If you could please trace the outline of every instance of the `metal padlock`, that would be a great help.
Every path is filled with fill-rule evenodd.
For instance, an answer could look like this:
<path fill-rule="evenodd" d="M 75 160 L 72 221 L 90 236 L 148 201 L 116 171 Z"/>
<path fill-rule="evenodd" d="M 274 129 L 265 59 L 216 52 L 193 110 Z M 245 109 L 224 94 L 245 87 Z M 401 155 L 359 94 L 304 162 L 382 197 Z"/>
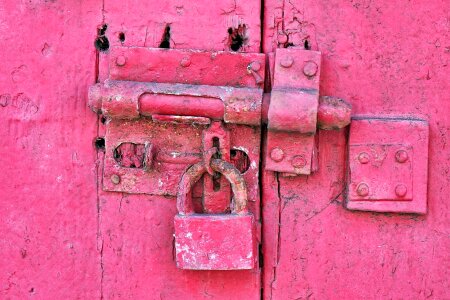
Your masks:
<path fill-rule="evenodd" d="M 201 162 L 191 166 L 184 174 L 180 182 L 177 197 L 177 205 L 178 213 L 174 218 L 176 262 L 178 268 L 196 270 L 228 270 L 251 269 L 255 267 L 257 253 L 256 248 L 254 218 L 247 208 L 247 192 L 245 182 L 241 174 L 232 164 L 220 159 L 212 159 L 210 165 L 213 170 L 222 174 L 230 183 L 234 196 L 232 201 L 230 214 L 200 214 L 194 212 L 192 200 L 189 194 L 192 187 L 206 171 L 205 163 Z"/>

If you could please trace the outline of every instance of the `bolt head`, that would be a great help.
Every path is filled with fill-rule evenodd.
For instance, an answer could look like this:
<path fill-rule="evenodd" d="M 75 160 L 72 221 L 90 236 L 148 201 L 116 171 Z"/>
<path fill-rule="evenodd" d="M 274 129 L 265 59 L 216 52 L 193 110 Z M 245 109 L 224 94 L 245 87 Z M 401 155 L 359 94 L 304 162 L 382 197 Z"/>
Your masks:
<path fill-rule="evenodd" d="M 407 189 L 406 185 L 402 184 L 398 184 L 395 189 L 395 192 L 398 197 L 404 197 L 407 193 Z"/>
<path fill-rule="evenodd" d="M 273 161 L 278 162 L 282 161 L 284 157 L 284 153 L 283 150 L 277 147 L 271 150 L 270 157 Z"/>
<path fill-rule="evenodd" d="M 286 44 L 288 41 L 288 36 L 284 33 L 279 33 L 277 37 L 277 40 L 279 44 Z"/>
<path fill-rule="evenodd" d="M 306 158 L 302 155 L 296 155 L 298 156 L 294 156 L 291 163 L 294 168 L 301 168 L 306 166 L 307 162 Z"/>
<path fill-rule="evenodd" d="M 402 163 L 403 163 L 407 161 L 409 157 L 408 158 L 408 153 L 404 150 L 398 150 L 395 155 L 395 158 L 397 162 Z"/>
<path fill-rule="evenodd" d="M 120 179 L 119 175 L 115 174 L 113 174 L 110 179 L 111 179 L 111 182 L 116 185 L 119 184 L 121 179 Z"/>
<path fill-rule="evenodd" d="M 124 66 L 126 63 L 126 57 L 121 55 L 117 57 L 116 60 L 116 65 L 119 66 Z"/>
<path fill-rule="evenodd" d="M 257 72 L 261 69 L 261 64 L 258 62 L 251 62 L 253 63 L 249 64 L 248 69 L 252 71 Z"/>
<path fill-rule="evenodd" d="M 280 65 L 285 68 L 289 68 L 293 65 L 294 61 L 292 57 L 288 56 L 287 56 L 283 58 L 282 58 L 280 62 Z"/>
<path fill-rule="evenodd" d="M 180 64 L 182 67 L 186 67 L 190 66 L 191 62 L 189 58 L 187 57 L 186 57 L 182 59 L 180 63 Z"/>
<path fill-rule="evenodd" d="M 356 191 L 359 196 L 364 197 L 368 195 L 369 193 L 369 186 L 365 183 L 361 183 L 357 186 L 357 190 Z"/>
<path fill-rule="evenodd" d="M 315 62 L 311 61 L 307 61 L 309 62 L 306 62 L 303 68 L 303 72 L 305 76 L 310 77 L 312 77 L 316 75 L 318 70 L 318 66 Z"/>
<path fill-rule="evenodd" d="M 364 152 L 362 152 L 358 155 L 358 159 L 361 164 L 366 164 L 370 161 L 370 157 L 368 153 Z"/>

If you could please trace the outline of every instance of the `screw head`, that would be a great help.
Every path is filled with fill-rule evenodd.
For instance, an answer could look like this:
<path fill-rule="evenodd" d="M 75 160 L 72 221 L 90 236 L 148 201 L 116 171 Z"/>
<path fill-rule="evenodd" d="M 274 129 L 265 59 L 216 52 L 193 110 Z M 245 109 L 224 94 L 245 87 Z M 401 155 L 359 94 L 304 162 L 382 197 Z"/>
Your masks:
<path fill-rule="evenodd" d="M 288 56 L 287 56 L 283 58 L 282 58 L 280 62 L 280 65 L 285 68 L 289 68 L 293 65 L 294 61 L 292 57 Z"/>
<path fill-rule="evenodd" d="M 119 184 L 121 179 L 120 178 L 117 174 L 113 174 L 110 179 L 111 179 L 111 182 L 116 185 Z"/>
<path fill-rule="evenodd" d="M 407 189 L 406 185 L 402 184 L 398 184 L 395 188 L 395 192 L 398 197 L 404 197 L 407 193 Z"/>
<path fill-rule="evenodd" d="M 303 68 L 303 72 L 305 76 L 310 77 L 312 77 L 316 75 L 318 70 L 318 66 L 315 62 L 311 61 L 307 61 L 304 66 Z"/>
<path fill-rule="evenodd" d="M 278 162 L 282 161 L 284 157 L 284 153 L 283 150 L 277 147 L 271 150 L 270 157 L 273 161 Z"/>
<path fill-rule="evenodd" d="M 284 33 L 279 33 L 277 37 L 277 40 L 279 44 L 286 44 L 288 41 L 288 36 Z"/>
<path fill-rule="evenodd" d="M 408 158 L 408 153 L 404 150 L 398 150 L 395 155 L 395 158 L 397 162 L 402 163 L 403 163 L 407 161 L 409 157 Z"/>
<path fill-rule="evenodd" d="M 294 156 L 291 163 L 294 168 L 300 168 L 305 167 L 307 163 L 306 158 L 302 155 L 296 155 L 298 156 Z"/>
<path fill-rule="evenodd" d="M 359 196 L 364 197 L 368 195 L 369 193 L 369 186 L 365 183 L 361 183 L 357 186 L 357 190 L 356 191 Z"/>
<path fill-rule="evenodd" d="M 191 62 L 189 58 L 188 57 L 184 57 L 181 61 L 180 64 L 182 67 L 186 67 L 190 66 Z"/>
<path fill-rule="evenodd" d="M 261 68 L 261 64 L 258 62 L 253 62 L 249 64 L 248 69 L 249 70 L 256 72 L 258 72 Z"/>
<path fill-rule="evenodd" d="M 124 66 L 126 63 L 126 57 L 121 55 L 117 57 L 116 60 L 116 65 L 119 66 Z"/>
<path fill-rule="evenodd" d="M 370 157 L 368 153 L 364 152 L 362 152 L 358 155 L 358 159 L 361 164 L 366 164 L 370 161 Z"/>

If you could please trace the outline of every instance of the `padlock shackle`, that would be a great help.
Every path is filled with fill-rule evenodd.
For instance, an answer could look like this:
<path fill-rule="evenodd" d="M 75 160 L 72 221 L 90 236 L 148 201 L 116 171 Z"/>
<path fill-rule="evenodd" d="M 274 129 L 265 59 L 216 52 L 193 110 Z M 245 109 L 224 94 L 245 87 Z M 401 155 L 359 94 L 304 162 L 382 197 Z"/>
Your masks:
<path fill-rule="evenodd" d="M 220 159 L 212 159 L 210 165 L 213 170 L 222 174 L 230 182 L 233 193 L 232 204 L 231 206 L 232 210 L 232 214 L 245 214 L 248 212 L 247 205 L 247 190 L 244 178 L 236 167 L 230 163 Z M 189 167 L 183 175 L 179 183 L 177 194 L 177 208 L 180 215 L 194 214 L 192 199 L 188 195 L 195 183 L 201 178 L 203 174 L 207 172 L 207 169 L 203 161 Z"/>

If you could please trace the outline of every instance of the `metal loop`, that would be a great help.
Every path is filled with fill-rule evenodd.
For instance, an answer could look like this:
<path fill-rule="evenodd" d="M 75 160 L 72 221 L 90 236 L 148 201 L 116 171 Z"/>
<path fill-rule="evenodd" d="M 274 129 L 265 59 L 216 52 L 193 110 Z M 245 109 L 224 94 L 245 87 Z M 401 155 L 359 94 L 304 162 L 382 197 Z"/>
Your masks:
<path fill-rule="evenodd" d="M 213 171 L 221 173 L 230 182 L 233 193 L 231 208 L 233 214 L 245 214 L 248 212 L 247 205 L 247 190 L 244 178 L 242 176 L 233 164 L 220 159 L 212 159 L 210 165 Z M 179 183 L 177 194 L 177 207 L 179 214 L 185 215 L 194 213 L 192 200 L 189 194 L 194 185 L 202 176 L 207 170 L 204 162 L 200 162 L 189 167 L 183 175 Z"/>
<path fill-rule="evenodd" d="M 203 161 L 205 165 L 207 173 L 212 176 L 214 175 L 214 172 L 211 167 L 211 161 L 213 156 L 217 153 L 218 153 L 218 149 L 215 147 L 213 147 L 208 150 L 204 152 L 203 159 Z"/>

